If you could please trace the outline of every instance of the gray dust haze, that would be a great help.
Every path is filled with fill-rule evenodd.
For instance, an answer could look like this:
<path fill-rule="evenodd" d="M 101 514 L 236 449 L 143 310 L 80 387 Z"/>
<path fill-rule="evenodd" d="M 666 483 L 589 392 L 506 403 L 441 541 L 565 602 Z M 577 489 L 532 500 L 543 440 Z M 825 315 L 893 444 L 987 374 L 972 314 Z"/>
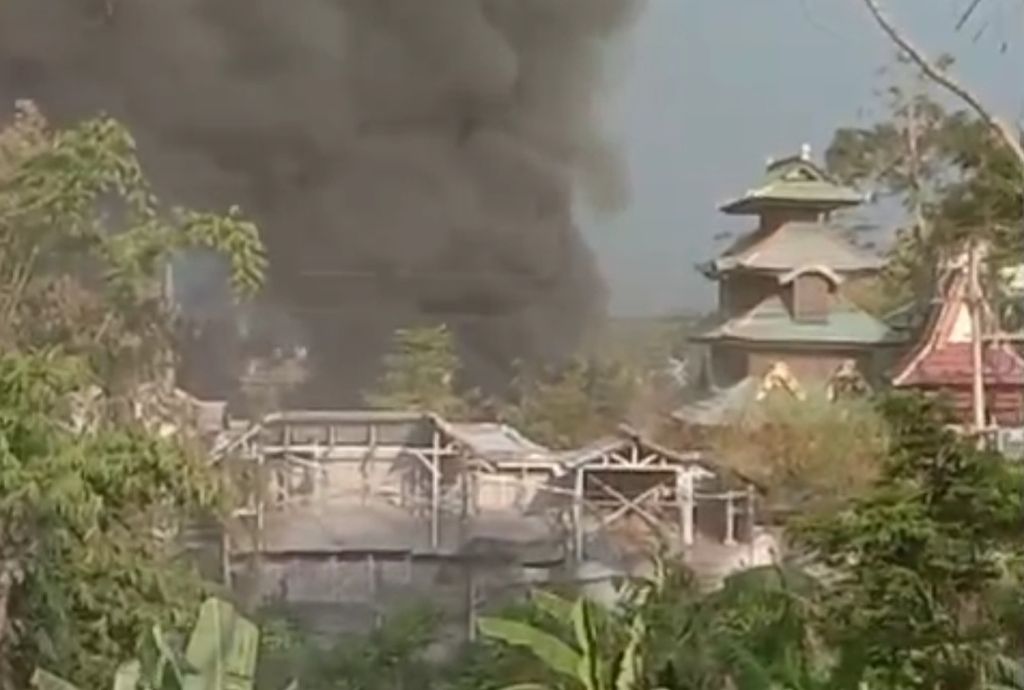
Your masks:
<path fill-rule="evenodd" d="M 260 223 L 271 260 L 270 284 L 252 325 L 273 346 L 296 341 L 308 346 L 314 370 L 307 403 L 348 402 L 373 379 L 375 363 L 393 328 L 445 320 L 457 331 L 469 372 L 484 385 L 502 380 L 515 357 L 547 359 L 567 354 L 604 309 L 604 286 L 571 215 L 576 202 L 614 208 L 625 194 L 616 155 L 602 140 L 598 116 L 603 57 L 636 13 L 633 0 L 3 0 L 0 4 L 0 102 L 6 109 L 17 98 L 33 98 L 59 123 L 105 111 L 125 120 L 138 139 L 148 171 L 163 199 L 207 208 L 238 204 Z M 214 323 L 190 357 L 200 362 L 206 389 L 239 358 L 227 329 Z M 222 296 L 199 263 L 179 275 L 192 306 L 226 322 Z"/>

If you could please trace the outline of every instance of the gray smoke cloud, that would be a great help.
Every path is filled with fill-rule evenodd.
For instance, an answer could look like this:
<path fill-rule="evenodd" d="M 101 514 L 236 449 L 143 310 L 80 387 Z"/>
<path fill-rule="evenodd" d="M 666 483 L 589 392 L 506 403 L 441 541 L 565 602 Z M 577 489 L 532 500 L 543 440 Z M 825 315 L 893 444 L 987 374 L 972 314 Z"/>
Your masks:
<path fill-rule="evenodd" d="M 238 204 L 260 222 L 272 261 L 268 291 L 254 318 L 273 336 L 308 343 L 314 374 L 307 396 L 317 402 L 346 402 L 373 379 L 375 363 L 394 328 L 444 320 L 457 331 L 468 368 L 484 384 L 500 380 L 515 357 L 548 359 L 568 353 L 604 308 L 604 286 L 572 217 L 578 199 L 604 209 L 622 202 L 625 186 L 614 151 L 601 136 L 598 109 L 605 55 L 637 10 L 633 0 L 4 0 L 0 5 L 0 103 L 34 97 L 54 119 L 69 120 L 106 110 L 132 126 L 151 176 L 165 199 L 206 207 Z M 198 267 L 189 300 L 219 303 L 204 267 Z M 229 342 L 223 335 L 204 345 L 208 368 L 225 367 L 230 356 L 208 349 Z"/>

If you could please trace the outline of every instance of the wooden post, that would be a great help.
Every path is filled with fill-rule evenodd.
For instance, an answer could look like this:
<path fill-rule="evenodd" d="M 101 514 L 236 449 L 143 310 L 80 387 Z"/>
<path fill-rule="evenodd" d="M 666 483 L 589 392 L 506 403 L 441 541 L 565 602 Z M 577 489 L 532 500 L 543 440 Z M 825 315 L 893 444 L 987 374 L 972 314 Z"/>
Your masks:
<path fill-rule="evenodd" d="M 573 501 L 573 520 L 574 542 L 574 552 L 577 562 L 581 562 L 584 558 L 584 550 L 585 544 L 583 518 L 583 508 L 584 480 L 585 476 L 583 467 L 578 467 L 576 472 Z"/>
<path fill-rule="evenodd" d="M 376 605 L 377 591 L 377 579 L 376 574 L 377 566 L 375 558 L 372 553 L 368 553 L 366 559 L 367 572 L 368 588 L 371 601 Z"/>
<path fill-rule="evenodd" d="M 677 475 L 677 490 L 680 514 L 682 543 L 685 549 L 694 544 L 694 516 L 695 510 L 693 475 L 684 471 Z"/>
<path fill-rule="evenodd" d="M 734 495 L 731 491 L 726 494 L 725 502 L 725 531 L 724 544 L 730 546 L 736 544 L 735 535 L 735 530 L 736 512 L 734 502 Z"/>
<path fill-rule="evenodd" d="M 465 582 L 467 639 L 471 642 L 476 640 L 476 622 L 477 588 L 474 563 L 468 559 L 464 564 L 465 572 Z"/>
<path fill-rule="evenodd" d="M 969 244 L 968 253 L 968 305 L 971 317 L 972 373 L 972 404 L 974 431 L 980 436 L 986 426 L 985 392 L 984 387 L 983 326 L 982 320 L 983 302 L 979 278 L 980 257 L 976 240 L 972 239 Z"/>
<path fill-rule="evenodd" d="M 431 462 L 431 512 L 430 525 L 431 531 L 430 542 L 432 550 L 438 550 L 440 543 L 440 503 L 441 481 L 440 450 L 440 441 L 439 434 L 435 431 L 433 435 Z"/>
<path fill-rule="evenodd" d="M 220 523 L 221 558 L 222 581 L 228 591 L 232 590 L 234 585 L 233 581 L 231 551 L 231 539 L 226 524 Z"/>
<path fill-rule="evenodd" d="M 753 544 L 755 535 L 756 517 L 756 492 L 755 488 L 752 484 L 748 484 L 746 488 L 746 529 L 747 539 Z"/>

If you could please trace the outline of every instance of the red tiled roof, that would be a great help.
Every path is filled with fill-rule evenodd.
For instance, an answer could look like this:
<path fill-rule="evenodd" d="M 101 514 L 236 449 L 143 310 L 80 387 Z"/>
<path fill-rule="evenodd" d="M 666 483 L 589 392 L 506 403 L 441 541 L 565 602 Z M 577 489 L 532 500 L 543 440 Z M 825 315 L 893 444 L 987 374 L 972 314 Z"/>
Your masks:
<path fill-rule="evenodd" d="M 961 337 L 959 341 L 953 341 L 953 335 L 958 318 L 965 307 L 966 277 L 963 270 L 954 270 L 944 278 L 940 287 L 941 301 L 934 307 L 915 347 L 910 350 L 897 367 L 892 379 L 895 386 L 957 387 L 971 385 L 973 370 L 972 344 Z M 987 340 L 983 347 L 983 380 L 987 386 L 1024 386 L 1024 359 L 1007 341 L 998 339 L 991 308 L 984 304 L 983 319 L 989 326 Z"/>
<path fill-rule="evenodd" d="M 972 349 L 970 343 L 950 343 L 926 353 L 897 385 L 905 386 L 970 386 L 972 382 L 973 368 Z M 1006 344 L 987 344 L 983 352 L 983 363 L 984 383 L 989 386 L 1013 386 L 1024 387 L 1024 361 Z"/>

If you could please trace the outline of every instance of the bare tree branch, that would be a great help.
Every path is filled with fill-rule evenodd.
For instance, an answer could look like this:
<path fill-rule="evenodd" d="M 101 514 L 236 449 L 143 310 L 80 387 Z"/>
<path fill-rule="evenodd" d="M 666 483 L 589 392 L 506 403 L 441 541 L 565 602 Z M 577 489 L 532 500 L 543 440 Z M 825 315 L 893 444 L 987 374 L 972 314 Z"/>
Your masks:
<path fill-rule="evenodd" d="M 992 131 L 997 136 L 1004 141 L 1017 160 L 1022 172 L 1024 172 L 1024 146 L 1021 142 L 1020 133 L 989 110 L 973 92 L 941 68 L 913 44 L 895 25 L 886 15 L 877 0 L 863 0 L 874 19 L 884 32 L 921 70 L 925 76 L 960 99 L 969 106 Z"/>
<path fill-rule="evenodd" d="M 967 8 L 961 15 L 956 25 L 956 30 L 960 31 L 980 5 L 983 0 L 972 0 L 970 4 Z"/>

